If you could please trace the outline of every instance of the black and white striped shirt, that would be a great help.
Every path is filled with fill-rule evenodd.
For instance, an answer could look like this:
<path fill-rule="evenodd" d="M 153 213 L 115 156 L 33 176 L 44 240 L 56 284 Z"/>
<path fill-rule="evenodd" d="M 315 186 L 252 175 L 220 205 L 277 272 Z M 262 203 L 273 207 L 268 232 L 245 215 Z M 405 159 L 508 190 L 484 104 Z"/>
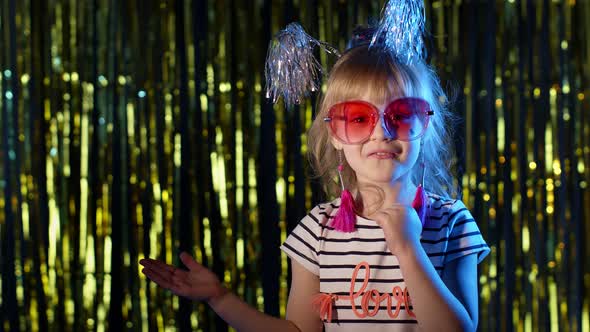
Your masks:
<path fill-rule="evenodd" d="M 357 216 L 356 231 L 351 233 L 337 232 L 330 225 L 338 209 L 340 199 L 332 202 L 318 205 L 306 216 L 300 222 L 281 247 L 286 254 L 320 278 L 320 291 L 327 296 L 332 304 L 330 322 L 324 317 L 325 331 L 357 331 L 364 329 L 375 331 L 417 331 L 418 325 L 409 300 L 409 295 L 396 257 L 388 249 L 383 232 L 376 222 Z M 429 193 L 428 217 L 421 235 L 421 244 L 437 272 L 441 275 L 446 263 L 463 256 L 471 254 L 477 254 L 479 264 L 489 252 L 489 248 L 482 237 L 478 227 L 470 213 L 461 201 L 443 198 Z M 378 310 L 375 303 L 380 303 Z M 380 296 L 380 300 L 376 300 L 376 296 Z"/>

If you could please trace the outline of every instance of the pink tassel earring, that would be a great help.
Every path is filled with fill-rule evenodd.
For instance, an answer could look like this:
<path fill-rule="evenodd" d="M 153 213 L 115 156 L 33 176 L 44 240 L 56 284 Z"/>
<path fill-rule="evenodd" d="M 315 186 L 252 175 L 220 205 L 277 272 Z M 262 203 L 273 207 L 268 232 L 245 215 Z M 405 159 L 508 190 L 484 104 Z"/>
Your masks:
<path fill-rule="evenodd" d="M 339 158 L 340 162 L 338 168 L 338 172 L 342 188 L 341 197 L 341 201 L 339 209 L 336 214 L 332 225 L 337 231 L 344 232 L 355 232 L 356 216 L 354 210 L 354 201 L 352 195 L 349 191 L 345 189 L 342 176 L 343 166 L 342 157 L 342 153 L 339 149 Z"/>
<path fill-rule="evenodd" d="M 422 170 L 421 181 L 417 188 L 416 194 L 414 199 L 412 203 L 412 206 L 417 212 L 423 227 L 426 223 L 427 201 L 427 197 L 425 191 L 423 187 L 425 174 L 425 167 L 424 154 L 422 149 L 423 145 L 423 141 L 421 144 L 422 156 L 421 164 Z"/>

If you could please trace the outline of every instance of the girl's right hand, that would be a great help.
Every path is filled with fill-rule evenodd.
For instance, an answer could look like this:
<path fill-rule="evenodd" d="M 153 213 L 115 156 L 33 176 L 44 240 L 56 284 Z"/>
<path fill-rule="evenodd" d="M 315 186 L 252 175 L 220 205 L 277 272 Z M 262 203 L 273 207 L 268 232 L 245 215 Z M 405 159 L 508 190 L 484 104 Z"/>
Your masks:
<path fill-rule="evenodd" d="M 180 259 L 188 270 L 181 269 L 157 260 L 146 258 L 138 261 L 143 267 L 142 272 L 151 280 L 163 288 L 168 289 L 177 295 L 196 301 L 210 301 L 219 298 L 228 292 L 221 284 L 217 276 L 211 271 L 196 261 L 186 252 L 180 253 Z"/>
<path fill-rule="evenodd" d="M 416 210 L 410 206 L 399 204 L 395 204 L 390 207 L 377 211 L 372 217 L 383 230 L 388 247 L 393 255 L 400 255 L 406 248 L 413 248 L 420 247 L 420 235 L 422 231 L 422 225 Z"/>

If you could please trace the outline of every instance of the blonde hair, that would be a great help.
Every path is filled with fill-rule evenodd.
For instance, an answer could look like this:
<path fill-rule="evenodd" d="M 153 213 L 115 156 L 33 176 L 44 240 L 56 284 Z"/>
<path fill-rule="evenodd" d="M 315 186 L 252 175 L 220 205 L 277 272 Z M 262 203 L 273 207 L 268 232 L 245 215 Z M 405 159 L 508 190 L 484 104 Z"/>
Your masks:
<path fill-rule="evenodd" d="M 434 71 L 423 61 L 419 60 L 411 65 L 407 65 L 401 62 L 392 55 L 377 48 L 369 48 L 365 44 L 349 50 L 340 57 L 330 72 L 326 90 L 319 102 L 319 111 L 308 132 L 309 156 L 314 176 L 320 179 L 325 192 L 329 197 L 340 196 L 341 188 L 338 179 L 337 167 L 339 163 L 338 152 L 331 143 L 331 134 L 328 126 L 323 120 L 332 105 L 343 101 L 365 97 L 375 103 L 383 104 L 396 97 L 405 96 L 420 97 L 429 103 L 434 113 L 430 118 L 429 125 L 425 134 L 421 151 L 424 155 L 425 167 L 425 189 L 429 192 L 452 198 L 456 193 L 451 172 L 453 160 L 453 146 L 448 128 L 453 116 L 447 109 L 447 98 Z M 342 176 L 347 189 L 354 193 L 359 187 L 353 171 L 343 159 L 344 168 Z M 416 184 L 421 182 L 422 168 L 418 161 L 412 169 L 412 181 Z"/>

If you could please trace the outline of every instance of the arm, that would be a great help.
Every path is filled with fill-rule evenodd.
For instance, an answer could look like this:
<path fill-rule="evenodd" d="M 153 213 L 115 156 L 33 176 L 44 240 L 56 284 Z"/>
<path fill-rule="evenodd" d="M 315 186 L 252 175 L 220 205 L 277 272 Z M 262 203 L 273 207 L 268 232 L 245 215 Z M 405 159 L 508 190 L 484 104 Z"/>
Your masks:
<path fill-rule="evenodd" d="M 312 309 L 312 298 L 320 292 L 320 284 L 319 277 L 309 271 L 291 258 L 292 276 L 291 288 L 289 295 L 286 313 L 286 318 L 296 323 L 301 331 L 312 332 L 321 332 L 323 329 L 323 323 L 319 317 L 318 313 Z"/>
<path fill-rule="evenodd" d="M 440 278 L 419 242 L 401 251 L 397 255 L 404 278 L 410 294 L 414 312 L 417 316 L 419 325 L 426 331 L 475 331 L 477 327 L 478 294 L 477 287 L 477 254 L 471 254 L 452 261 L 445 266 L 442 279 Z"/>
<path fill-rule="evenodd" d="M 223 295 L 218 297 L 213 298 L 207 302 L 213 310 L 226 322 L 238 331 L 274 331 L 297 332 L 301 331 L 294 322 L 265 314 L 252 307 L 232 293 L 228 292 Z"/>
<path fill-rule="evenodd" d="M 408 206 L 397 205 L 384 209 L 376 213 L 375 219 L 383 229 L 388 248 L 398 259 L 405 282 L 408 288 L 414 311 L 421 328 L 427 331 L 474 331 L 477 326 L 477 255 L 472 254 L 461 257 L 451 261 L 445 265 L 442 279 L 438 274 L 429 259 L 420 242 L 421 223 L 414 209 Z"/>
<path fill-rule="evenodd" d="M 189 254 L 181 253 L 181 260 L 188 270 L 179 269 L 156 260 L 146 259 L 139 262 L 145 267 L 142 271 L 148 278 L 164 288 L 171 290 L 174 294 L 198 301 L 205 300 L 218 315 L 230 325 L 240 331 L 283 331 L 287 332 L 312 331 L 321 331 L 321 322 L 317 314 L 312 314 L 311 303 L 311 297 L 319 291 L 319 278 L 297 263 L 293 262 L 292 285 L 287 311 L 288 320 L 277 318 L 260 312 L 221 286 L 220 282 L 215 274 L 197 262 Z"/>
<path fill-rule="evenodd" d="M 319 278 L 307 270 L 294 260 L 291 260 L 292 268 L 292 276 L 291 289 L 289 295 L 286 316 L 286 320 L 270 316 L 262 313 L 248 305 L 233 294 L 229 293 L 219 298 L 215 298 L 209 302 L 212 309 L 223 319 L 230 325 L 240 331 L 322 331 L 323 324 L 319 318 L 318 314 L 312 310 L 311 305 L 313 296 L 319 292 Z"/>

